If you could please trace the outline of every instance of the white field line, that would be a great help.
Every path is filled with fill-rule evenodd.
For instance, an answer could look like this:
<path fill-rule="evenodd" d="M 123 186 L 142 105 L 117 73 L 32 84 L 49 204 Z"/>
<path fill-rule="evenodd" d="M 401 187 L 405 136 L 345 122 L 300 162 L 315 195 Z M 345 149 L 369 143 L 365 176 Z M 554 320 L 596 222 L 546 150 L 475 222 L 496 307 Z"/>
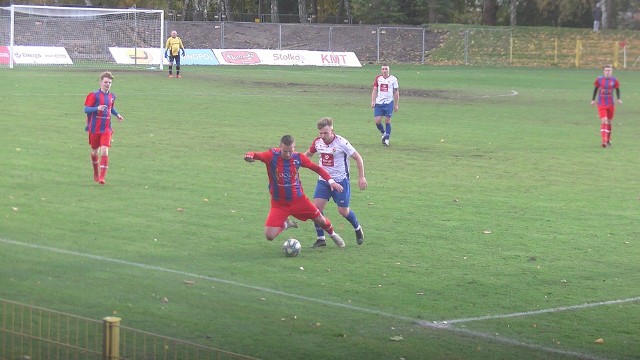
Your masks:
<path fill-rule="evenodd" d="M 221 283 L 273 294 L 346 309 L 385 317 L 393 319 L 406 321 L 423 327 L 448 331 L 471 337 L 483 339 L 489 341 L 527 348 L 543 352 L 565 355 L 587 360 L 606 360 L 606 359 L 585 354 L 530 344 L 507 338 L 460 328 L 454 328 L 452 324 L 493 318 L 533 315 L 539 313 L 545 313 L 579 309 L 588 306 L 582 305 L 543 310 L 527 313 L 518 313 L 518 315 L 501 315 L 436 322 L 413 318 L 361 307 L 293 294 L 267 288 L 245 284 L 230 280 L 176 270 L 118 259 L 84 253 L 40 245 L 27 243 L 0 238 L 0 243 L 31 248 L 56 253 L 81 257 L 135 267 L 143 269 L 162 272 Z M 640 298 L 618 300 L 589 304 L 593 306 L 599 306 L 640 300 Z"/>
<path fill-rule="evenodd" d="M 452 324 L 465 323 L 477 321 L 499 319 L 518 317 L 534 316 L 535 315 L 568 311 L 576 310 L 594 307 L 611 305 L 627 303 L 638 302 L 640 301 L 640 297 L 622 299 L 590 303 L 584 303 L 584 304 L 561 307 L 537 310 L 534 311 L 522 312 L 507 314 L 489 315 L 485 316 L 455 319 L 437 322 L 440 326 L 445 326 L 448 324 Z"/>

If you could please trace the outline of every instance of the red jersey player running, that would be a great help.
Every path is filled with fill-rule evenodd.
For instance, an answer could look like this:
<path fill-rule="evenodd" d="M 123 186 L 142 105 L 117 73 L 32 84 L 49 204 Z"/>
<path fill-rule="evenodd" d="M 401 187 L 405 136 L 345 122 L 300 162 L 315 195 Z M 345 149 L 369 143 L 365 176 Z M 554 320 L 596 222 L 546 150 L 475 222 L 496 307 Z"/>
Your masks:
<path fill-rule="evenodd" d="M 603 148 L 611 146 L 610 139 L 611 138 L 612 122 L 614 116 L 615 106 L 613 95 L 613 91 L 615 90 L 618 104 L 622 103 L 620 97 L 619 82 L 616 78 L 612 76 L 612 65 L 606 65 L 603 69 L 603 74 L 596 79 L 594 83 L 595 88 L 594 89 L 591 103 L 592 107 L 596 102 L 596 95 L 597 97 L 597 107 L 599 116 L 601 120 L 601 135 L 602 143 L 601 145 Z"/>
<path fill-rule="evenodd" d="M 105 185 L 105 178 L 108 166 L 108 151 L 111 145 L 112 137 L 111 115 L 115 115 L 120 123 L 125 119 L 118 113 L 114 107 L 116 96 L 110 90 L 112 84 L 113 78 L 112 74 L 107 71 L 100 74 L 100 89 L 87 95 L 85 100 L 86 126 L 85 130 L 89 133 L 89 144 L 91 148 L 91 159 L 93 164 L 94 174 L 94 180 L 100 184 Z"/>
<path fill-rule="evenodd" d="M 273 148 L 264 152 L 249 152 L 245 154 L 244 160 L 248 162 L 261 161 L 265 163 L 269 179 L 269 190 L 271 194 L 271 207 L 265 223 L 265 238 L 270 241 L 276 238 L 280 233 L 294 224 L 287 219 L 291 215 L 302 221 L 312 219 L 316 225 L 325 230 L 331 237 L 338 247 L 343 248 L 345 244 L 342 238 L 335 232 L 329 219 L 323 216 L 319 209 L 312 203 L 304 193 L 299 177 L 299 167 L 308 168 L 319 174 L 323 179 L 327 180 L 334 191 L 343 191 L 342 186 L 332 179 L 328 172 L 313 162 L 303 154 L 295 152 L 295 143 L 292 135 L 285 135 L 281 139 L 279 148 Z"/>

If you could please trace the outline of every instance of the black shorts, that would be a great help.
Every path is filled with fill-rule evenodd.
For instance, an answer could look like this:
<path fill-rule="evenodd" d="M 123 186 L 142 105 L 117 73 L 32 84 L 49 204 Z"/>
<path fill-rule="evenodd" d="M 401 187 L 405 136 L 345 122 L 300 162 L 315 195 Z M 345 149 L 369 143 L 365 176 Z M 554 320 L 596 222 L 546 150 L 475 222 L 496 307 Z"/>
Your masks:
<path fill-rule="evenodd" d="M 169 57 L 169 61 L 172 65 L 173 64 L 175 60 L 176 65 L 180 65 L 180 54 L 177 55 L 170 55 Z"/>

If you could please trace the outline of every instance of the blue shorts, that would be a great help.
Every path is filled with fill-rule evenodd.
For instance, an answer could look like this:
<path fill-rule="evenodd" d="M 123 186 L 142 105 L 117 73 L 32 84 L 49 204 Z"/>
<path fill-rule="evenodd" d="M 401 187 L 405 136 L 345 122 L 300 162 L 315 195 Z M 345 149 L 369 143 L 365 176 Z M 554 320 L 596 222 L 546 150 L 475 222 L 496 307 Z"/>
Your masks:
<path fill-rule="evenodd" d="M 333 191 L 327 181 L 322 180 L 318 180 L 314 194 L 314 198 L 319 198 L 329 200 L 331 197 L 335 203 L 340 207 L 349 207 L 350 199 L 350 183 L 349 179 L 345 178 L 345 179 L 336 183 L 340 184 L 343 188 L 343 192 Z"/>
<path fill-rule="evenodd" d="M 387 104 L 375 104 L 374 111 L 374 117 L 384 116 L 388 118 L 391 118 L 393 113 L 394 106 L 394 102 L 393 101 Z"/>

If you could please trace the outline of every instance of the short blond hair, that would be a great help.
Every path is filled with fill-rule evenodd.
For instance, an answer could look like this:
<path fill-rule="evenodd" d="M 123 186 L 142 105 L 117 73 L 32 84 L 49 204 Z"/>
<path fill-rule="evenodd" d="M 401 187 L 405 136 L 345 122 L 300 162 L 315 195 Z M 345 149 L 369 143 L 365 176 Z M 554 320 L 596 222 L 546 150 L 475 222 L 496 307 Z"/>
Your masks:
<path fill-rule="evenodd" d="M 321 129 L 327 126 L 331 126 L 329 127 L 333 128 L 333 119 L 330 117 L 323 117 L 318 121 L 317 126 L 318 129 Z"/>

